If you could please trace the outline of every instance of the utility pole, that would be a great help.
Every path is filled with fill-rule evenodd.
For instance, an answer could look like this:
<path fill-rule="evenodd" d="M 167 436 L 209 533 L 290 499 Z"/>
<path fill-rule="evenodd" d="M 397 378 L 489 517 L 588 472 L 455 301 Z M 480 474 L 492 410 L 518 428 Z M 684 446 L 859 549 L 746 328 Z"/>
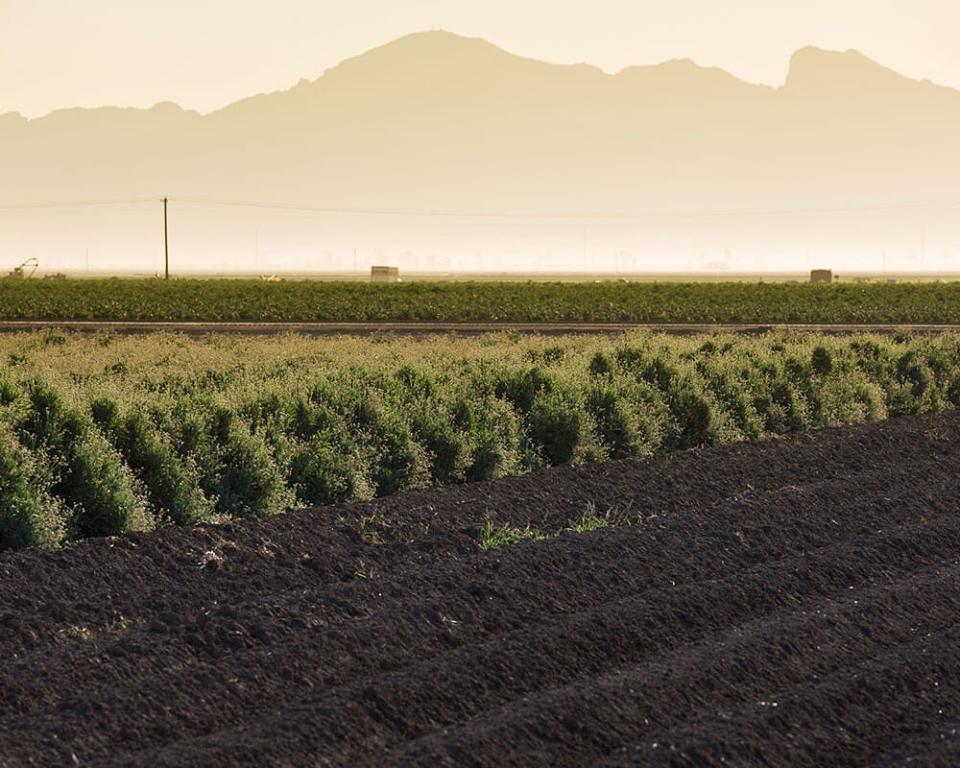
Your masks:
<path fill-rule="evenodd" d="M 168 200 L 165 196 L 163 200 L 164 237 L 164 254 L 165 260 L 164 279 L 169 281 L 169 252 L 168 229 Z"/>

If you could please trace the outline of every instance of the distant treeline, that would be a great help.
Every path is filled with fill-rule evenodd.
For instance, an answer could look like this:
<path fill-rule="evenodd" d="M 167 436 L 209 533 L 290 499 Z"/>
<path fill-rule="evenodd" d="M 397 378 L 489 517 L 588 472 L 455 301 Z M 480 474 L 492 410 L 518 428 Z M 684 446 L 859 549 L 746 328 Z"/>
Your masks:
<path fill-rule="evenodd" d="M 777 283 L 655 283 L 465 282 L 380 284 L 351 282 L 224 280 L 127 280 L 109 279 L 49 280 L 0 278 L 0 320 L 43 320 L 327 322 L 576 323 L 960 323 L 960 283 L 854 283 L 822 285 Z"/>

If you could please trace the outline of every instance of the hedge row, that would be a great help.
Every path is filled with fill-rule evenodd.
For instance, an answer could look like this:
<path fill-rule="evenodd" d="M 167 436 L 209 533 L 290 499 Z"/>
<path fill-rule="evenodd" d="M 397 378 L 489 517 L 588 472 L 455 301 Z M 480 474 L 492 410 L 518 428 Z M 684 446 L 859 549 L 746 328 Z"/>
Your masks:
<path fill-rule="evenodd" d="M 502 477 L 549 465 L 627 457 L 954 407 L 960 403 L 960 335 L 933 339 L 773 335 L 755 340 L 726 336 L 686 339 L 631 334 L 620 339 L 487 338 L 475 340 L 314 340 L 295 337 L 246 340 L 224 337 L 194 342 L 181 337 L 89 338 L 47 333 L 0 338 L 0 548 L 46 545 L 152 527 L 275 514 L 296 505 L 329 505 L 427 487 Z"/>

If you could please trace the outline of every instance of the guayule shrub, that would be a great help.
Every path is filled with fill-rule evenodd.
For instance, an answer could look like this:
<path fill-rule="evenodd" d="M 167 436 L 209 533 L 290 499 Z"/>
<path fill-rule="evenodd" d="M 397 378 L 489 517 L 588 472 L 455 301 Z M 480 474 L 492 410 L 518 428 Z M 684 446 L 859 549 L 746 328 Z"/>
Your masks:
<path fill-rule="evenodd" d="M 411 428 L 413 437 L 425 450 L 429 466 L 430 479 L 433 484 L 442 485 L 463 481 L 471 464 L 472 442 L 466 433 L 458 429 L 451 415 L 441 402 L 433 401 L 424 401 L 415 407 L 410 417 Z"/>
<path fill-rule="evenodd" d="M 429 458 L 424 447 L 414 440 L 411 427 L 401 415 L 383 410 L 376 410 L 368 414 L 364 421 L 363 441 L 366 449 L 367 460 L 371 468 L 371 476 L 377 496 L 391 495 L 406 490 L 412 490 L 425 487 L 429 484 Z"/>
<path fill-rule="evenodd" d="M 699 388 L 692 382 L 688 380 L 678 382 L 670 389 L 669 402 L 675 425 L 670 443 L 676 450 L 703 446 L 712 443 L 717 420 L 717 410 L 704 390 Z"/>
<path fill-rule="evenodd" d="M 647 441 L 641 413 L 634 409 L 629 402 L 613 384 L 597 384 L 587 397 L 587 406 L 595 421 L 598 436 L 602 444 L 607 446 L 610 458 L 618 459 L 642 455 L 647 447 Z"/>
<path fill-rule="evenodd" d="M 213 507 L 199 486 L 199 475 L 195 463 L 188 457 L 184 459 L 177 455 L 169 437 L 159 430 L 147 417 L 144 410 L 133 410 L 122 417 L 118 416 L 118 407 L 113 401 L 101 399 L 94 402 L 91 409 L 95 420 L 144 486 L 152 515 L 158 521 L 180 524 L 196 524 L 210 519 Z"/>
<path fill-rule="evenodd" d="M 121 458 L 100 433 L 85 429 L 70 444 L 64 454 L 64 469 L 53 490 L 72 510 L 70 525 L 73 539 L 94 536 L 118 535 L 133 530 L 146 530 L 152 527 L 153 521 L 135 485 L 131 470 L 123 463 Z"/>
<path fill-rule="evenodd" d="M 291 461 L 289 481 L 299 500 L 306 505 L 333 505 L 353 501 L 370 500 L 374 495 L 374 488 L 369 477 L 369 470 L 359 448 L 349 437 L 341 438 L 317 434 L 310 441 L 299 446 Z"/>
<path fill-rule="evenodd" d="M 508 370 L 499 374 L 495 386 L 495 392 L 497 396 L 503 398 L 513 405 L 520 413 L 526 414 L 531 411 L 538 396 L 543 393 L 550 394 L 556 387 L 556 380 L 554 375 L 538 367 L 517 370 Z"/>
<path fill-rule="evenodd" d="M 67 528 L 60 506 L 48 493 L 48 480 L 42 476 L 42 470 L 35 465 L 37 459 L 20 445 L 12 431 L 6 424 L 0 424 L 0 550 L 28 546 L 57 546 L 63 539 Z"/>
<path fill-rule="evenodd" d="M 207 474 L 203 479 L 205 491 L 215 500 L 216 512 L 226 517 L 265 516 L 284 511 L 294 504 L 295 496 L 285 484 L 283 474 L 263 438 L 251 432 L 248 426 L 226 407 L 214 407 L 207 415 L 206 429 L 209 440 L 205 442 L 206 453 L 203 457 Z"/>
<path fill-rule="evenodd" d="M 28 384 L 29 407 L 19 426 L 27 445 L 39 452 L 52 468 L 52 492 L 61 499 L 69 510 L 68 526 L 70 538 L 83 538 L 89 536 L 117 535 L 132 530 L 143 530 L 152 527 L 153 522 L 135 485 L 131 470 L 89 419 L 65 405 L 59 395 L 41 381 L 35 380 Z"/>
<path fill-rule="evenodd" d="M 821 375 L 825 375 L 830 373 L 833 367 L 833 357 L 829 349 L 822 345 L 818 345 L 813 350 L 811 357 L 811 367 L 814 372 Z"/>
<path fill-rule="evenodd" d="M 469 465 L 466 472 L 466 480 L 471 481 L 489 480 L 521 473 L 525 465 L 524 452 L 529 443 L 522 431 L 518 414 L 509 404 L 486 393 L 478 397 L 475 405 L 462 400 L 454 412 L 456 419 L 471 436 L 472 446 Z M 541 458 L 537 457 L 529 457 L 539 462 Z"/>
<path fill-rule="evenodd" d="M 576 401 L 555 392 L 545 392 L 536 398 L 529 414 L 530 431 L 535 442 L 541 447 L 547 459 L 553 464 L 567 463 L 573 459 L 584 440 L 585 424 L 585 413 Z"/>

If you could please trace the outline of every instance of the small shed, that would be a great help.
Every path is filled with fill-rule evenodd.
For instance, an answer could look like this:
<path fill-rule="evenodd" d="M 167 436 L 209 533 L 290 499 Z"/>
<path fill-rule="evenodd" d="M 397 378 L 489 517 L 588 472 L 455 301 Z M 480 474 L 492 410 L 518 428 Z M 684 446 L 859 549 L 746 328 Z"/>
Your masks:
<path fill-rule="evenodd" d="M 399 268 L 388 266 L 371 266 L 371 282 L 397 282 L 399 279 Z"/>
<path fill-rule="evenodd" d="M 833 283 L 833 274 L 831 269 L 813 269 L 810 274 L 810 283 Z"/>

